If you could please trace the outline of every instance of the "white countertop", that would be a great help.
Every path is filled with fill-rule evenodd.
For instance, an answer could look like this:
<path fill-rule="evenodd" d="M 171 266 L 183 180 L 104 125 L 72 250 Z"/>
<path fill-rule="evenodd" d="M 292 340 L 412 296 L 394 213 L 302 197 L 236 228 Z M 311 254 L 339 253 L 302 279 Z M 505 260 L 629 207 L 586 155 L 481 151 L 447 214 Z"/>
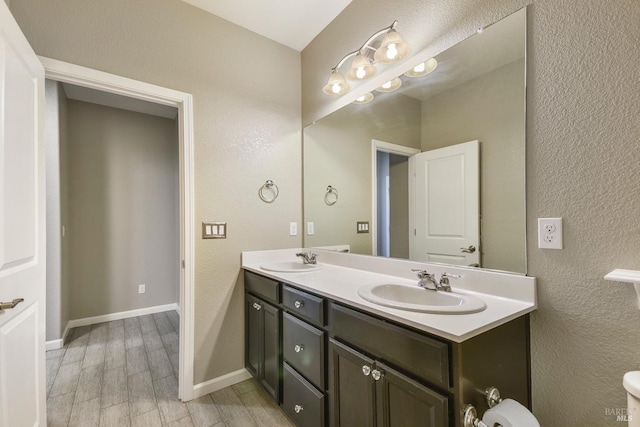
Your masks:
<path fill-rule="evenodd" d="M 535 278 L 516 274 L 477 269 L 386 258 L 313 250 L 318 256 L 318 263 L 323 268 L 317 271 L 300 273 L 283 273 L 264 270 L 259 266 L 266 263 L 300 260 L 294 254 L 307 249 L 294 248 L 281 250 L 242 252 L 242 268 L 278 280 L 366 311 L 459 343 L 533 311 L 537 308 Z M 423 268 L 438 275 L 444 272 L 461 275 L 461 279 L 451 279 L 452 290 L 457 293 L 474 295 L 485 301 L 487 307 L 484 311 L 468 314 L 435 314 L 415 312 L 385 307 L 366 301 L 357 294 L 358 288 L 364 285 L 391 283 L 417 285 L 418 280 L 412 268 Z"/>

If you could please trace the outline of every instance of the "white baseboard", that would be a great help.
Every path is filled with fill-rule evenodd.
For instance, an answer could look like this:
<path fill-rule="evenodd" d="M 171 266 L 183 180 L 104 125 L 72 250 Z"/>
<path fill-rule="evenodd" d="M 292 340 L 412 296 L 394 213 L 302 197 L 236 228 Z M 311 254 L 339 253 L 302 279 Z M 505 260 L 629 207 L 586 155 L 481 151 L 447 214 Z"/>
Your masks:
<path fill-rule="evenodd" d="M 69 321 L 65 330 L 65 337 L 67 329 L 83 326 L 93 325 L 94 324 L 123 319 L 173 310 L 179 311 L 179 306 L 175 303 L 150 307 L 115 313 L 112 313 L 104 315 L 71 320 Z"/>
<path fill-rule="evenodd" d="M 193 390 L 193 398 L 195 399 L 238 383 L 251 378 L 253 376 L 244 368 L 205 382 L 194 385 Z"/>
<path fill-rule="evenodd" d="M 59 349 L 63 347 L 70 329 L 69 322 L 67 322 L 67 324 L 60 339 L 49 341 L 46 342 L 46 351 Z"/>
<path fill-rule="evenodd" d="M 56 339 L 58 340 L 46 341 L 46 351 L 54 350 L 59 349 L 63 347 L 63 339 Z"/>

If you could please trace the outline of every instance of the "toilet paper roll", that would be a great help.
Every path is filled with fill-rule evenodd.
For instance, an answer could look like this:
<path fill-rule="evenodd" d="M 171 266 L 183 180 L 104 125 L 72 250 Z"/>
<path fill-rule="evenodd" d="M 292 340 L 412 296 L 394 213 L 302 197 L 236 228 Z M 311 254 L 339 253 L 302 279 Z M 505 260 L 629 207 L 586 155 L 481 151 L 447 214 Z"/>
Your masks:
<path fill-rule="evenodd" d="M 504 399 L 501 403 L 486 411 L 482 419 L 483 422 L 489 427 L 494 427 L 496 424 L 505 427 L 541 427 L 534 415 L 525 407 L 515 400 L 509 399 Z"/>

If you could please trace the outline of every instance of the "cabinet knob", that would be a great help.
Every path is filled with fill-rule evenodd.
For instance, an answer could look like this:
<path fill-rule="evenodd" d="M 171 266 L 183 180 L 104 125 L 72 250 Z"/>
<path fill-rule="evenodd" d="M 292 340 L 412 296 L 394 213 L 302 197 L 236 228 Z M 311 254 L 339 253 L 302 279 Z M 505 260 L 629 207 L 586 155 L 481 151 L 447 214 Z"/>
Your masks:
<path fill-rule="evenodd" d="M 363 365 L 362 367 L 362 371 L 365 376 L 368 376 L 371 372 L 371 368 L 367 365 Z"/>
<path fill-rule="evenodd" d="M 298 353 L 304 350 L 304 346 L 300 344 L 301 345 L 296 345 L 294 346 L 294 350 L 297 354 Z"/>
<path fill-rule="evenodd" d="M 378 381 L 382 376 L 382 372 L 376 369 L 375 369 L 371 371 L 372 378 L 376 381 Z"/>
<path fill-rule="evenodd" d="M 294 303 L 295 308 L 299 309 L 300 308 L 304 307 L 304 301 L 300 300 L 296 300 Z"/>
<path fill-rule="evenodd" d="M 258 311 L 263 307 L 261 305 L 257 303 L 253 303 L 253 308 Z"/>
<path fill-rule="evenodd" d="M 303 405 L 300 405 L 298 404 L 294 406 L 294 411 L 297 413 L 299 413 L 304 410 Z"/>

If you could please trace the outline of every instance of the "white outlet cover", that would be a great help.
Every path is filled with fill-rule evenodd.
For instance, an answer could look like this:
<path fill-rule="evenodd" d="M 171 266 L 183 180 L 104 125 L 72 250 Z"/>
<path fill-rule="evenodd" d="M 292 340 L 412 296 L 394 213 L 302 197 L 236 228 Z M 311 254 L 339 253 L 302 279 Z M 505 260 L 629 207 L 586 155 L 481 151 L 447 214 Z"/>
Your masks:
<path fill-rule="evenodd" d="M 562 218 L 538 218 L 538 247 L 542 249 L 563 249 L 562 220 Z"/>
<path fill-rule="evenodd" d="M 296 236 L 297 234 L 297 222 L 290 222 L 290 226 L 289 235 L 292 236 Z"/>
<path fill-rule="evenodd" d="M 309 236 L 314 235 L 314 222 L 307 222 L 307 235 Z"/>

